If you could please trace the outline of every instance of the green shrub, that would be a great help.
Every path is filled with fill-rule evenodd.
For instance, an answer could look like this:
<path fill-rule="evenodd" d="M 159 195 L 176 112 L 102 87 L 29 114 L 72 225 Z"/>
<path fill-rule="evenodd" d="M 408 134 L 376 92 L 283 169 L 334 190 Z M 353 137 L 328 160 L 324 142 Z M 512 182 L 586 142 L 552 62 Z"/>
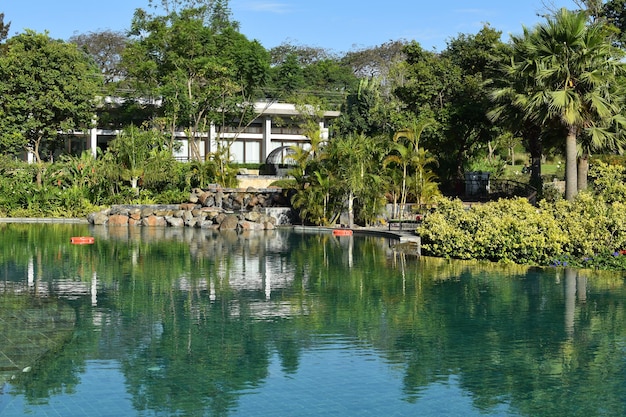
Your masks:
<path fill-rule="evenodd" d="M 548 213 L 531 205 L 526 199 L 519 198 L 511 200 L 500 200 L 496 202 L 479 205 L 466 209 L 460 201 L 443 199 L 438 202 L 436 211 L 428 216 L 418 231 L 422 239 L 422 246 L 425 253 L 429 255 L 467 259 L 478 259 L 525 264 L 546 264 L 557 255 L 561 254 L 563 245 L 568 241 L 556 220 Z"/>

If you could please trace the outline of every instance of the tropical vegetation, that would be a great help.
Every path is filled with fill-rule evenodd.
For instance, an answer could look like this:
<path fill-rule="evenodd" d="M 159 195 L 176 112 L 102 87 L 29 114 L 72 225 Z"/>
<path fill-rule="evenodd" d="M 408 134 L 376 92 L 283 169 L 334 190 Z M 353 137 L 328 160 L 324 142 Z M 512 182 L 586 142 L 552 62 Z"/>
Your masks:
<path fill-rule="evenodd" d="M 441 51 L 426 50 L 416 41 L 395 41 L 338 55 L 320 48 L 286 43 L 269 50 L 244 35 L 231 14 L 227 0 L 197 1 L 148 0 L 147 8 L 136 9 L 127 34 L 107 31 L 77 35 L 65 42 L 31 31 L 8 37 L 10 24 L 0 15 L 0 213 L 5 216 L 83 216 L 98 207 L 117 203 L 182 202 L 191 189 L 215 183 L 228 187 L 238 185 L 229 142 L 203 153 L 199 147 L 210 126 L 243 128 L 257 116 L 251 103 L 262 100 L 295 102 L 301 116 L 294 118 L 311 143 L 290 149 L 291 179 L 280 183 L 290 194 L 303 223 L 319 225 L 382 225 L 388 220 L 427 215 L 421 230 L 425 252 L 440 256 L 545 264 L 567 256 L 569 263 L 620 252 L 626 245 L 616 211 L 624 202 L 619 184 L 624 178 L 620 156 L 624 145 L 624 13 L 622 1 L 579 1 L 579 10 L 548 10 L 544 22 L 504 42 L 500 31 L 486 23 L 476 34 L 459 34 Z M 466 174 L 488 171 L 493 186 L 503 180 L 523 191 L 525 199 L 510 199 L 468 208 L 462 203 L 442 196 L 461 196 Z M 121 132 L 94 157 L 91 152 L 73 151 L 67 134 L 89 128 L 95 124 Z M 172 153 L 179 145 L 173 132 L 183 130 L 189 139 L 190 162 L 176 162 Z M 323 109 L 341 110 L 328 138 L 320 135 L 319 120 Z M 566 169 L 542 176 L 541 166 L 547 158 L 564 158 Z M 565 181 L 564 201 L 552 182 L 554 178 Z M 611 165 L 591 164 L 602 156 Z M 21 162 L 25 154 L 33 155 L 32 163 Z M 529 174 L 520 166 L 530 161 Z"/>

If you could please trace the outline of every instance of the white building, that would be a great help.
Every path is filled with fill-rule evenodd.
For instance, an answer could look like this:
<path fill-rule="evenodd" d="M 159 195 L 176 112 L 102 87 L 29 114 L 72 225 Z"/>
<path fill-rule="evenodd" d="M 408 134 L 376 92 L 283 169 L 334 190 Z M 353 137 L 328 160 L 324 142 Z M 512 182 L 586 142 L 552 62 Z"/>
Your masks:
<path fill-rule="evenodd" d="M 230 151 L 233 163 L 265 163 L 266 159 L 271 152 L 279 148 L 295 145 L 304 146 L 309 142 L 309 138 L 302 134 L 301 128 L 292 120 L 298 120 L 302 115 L 294 104 L 271 102 L 257 102 L 254 106 L 255 112 L 258 116 L 244 128 L 228 127 L 220 129 L 212 125 L 206 134 L 198 140 L 198 146 L 202 158 L 217 150 L 219 140 L 223 146 L 231 142 Z M 74 154 L 90 149 L 95 157 L 97 147 L 105 149 L 108 142 L 116 137 L 119 131 L 93 128 L 86 133 L 78 132 L 72 137 L 68 138 L 66 151 Z M 191 150 L 185 132 L 178 132 L 176 136 L 182 146 L 175 156 L 178 160 L 186 161 L 191 159 Z M 324 111 L 319 124 L 321 134 L 323 139 L 327 139 L 329 122 L 340 115 L 340 111 Z"/>

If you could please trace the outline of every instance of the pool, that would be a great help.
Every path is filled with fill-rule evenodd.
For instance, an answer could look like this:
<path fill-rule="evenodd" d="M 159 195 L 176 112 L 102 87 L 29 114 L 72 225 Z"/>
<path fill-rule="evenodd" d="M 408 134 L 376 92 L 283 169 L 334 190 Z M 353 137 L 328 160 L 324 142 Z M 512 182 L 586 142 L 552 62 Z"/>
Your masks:
<path fill-rule="evenodd" d="M 334 236 L 329 233 L 283 230 L 239 234 L 189 229 L 96 228 L 84 225 L 3 225 L 0 241 L 0 330 L 0 365 L 5 364 L 0 394 L 0 416 L 406 416 L 619 416 L 626 415 L 626 290 L 622 274 L 560 269 L 541 269 L 412 257 L 395 250 L 393 241 L 373 236 Z M 94 245 L 71 245 L 70 237 L 94 235 Z"/>

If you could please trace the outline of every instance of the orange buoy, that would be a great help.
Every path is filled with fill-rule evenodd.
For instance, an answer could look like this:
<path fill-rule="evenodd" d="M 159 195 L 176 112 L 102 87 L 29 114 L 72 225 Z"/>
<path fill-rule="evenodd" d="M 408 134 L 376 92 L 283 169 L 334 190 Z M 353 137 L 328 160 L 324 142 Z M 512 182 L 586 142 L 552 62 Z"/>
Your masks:
<path fill-rule="evenodd" d="M 73 244 L 77 244 L 81 245 L 86 244 L 92 244 L 95 242 L 95 238 L 90 236 L 83 236 L 79 237 L 71 237 L 69 241 Z"/>
<path fill-rule="evenodd" d="M 353 234 L 352 230 L 348 229 L 334 229 L 333 231 L 333 235 L 336 236 L 350 236 Z"/>

